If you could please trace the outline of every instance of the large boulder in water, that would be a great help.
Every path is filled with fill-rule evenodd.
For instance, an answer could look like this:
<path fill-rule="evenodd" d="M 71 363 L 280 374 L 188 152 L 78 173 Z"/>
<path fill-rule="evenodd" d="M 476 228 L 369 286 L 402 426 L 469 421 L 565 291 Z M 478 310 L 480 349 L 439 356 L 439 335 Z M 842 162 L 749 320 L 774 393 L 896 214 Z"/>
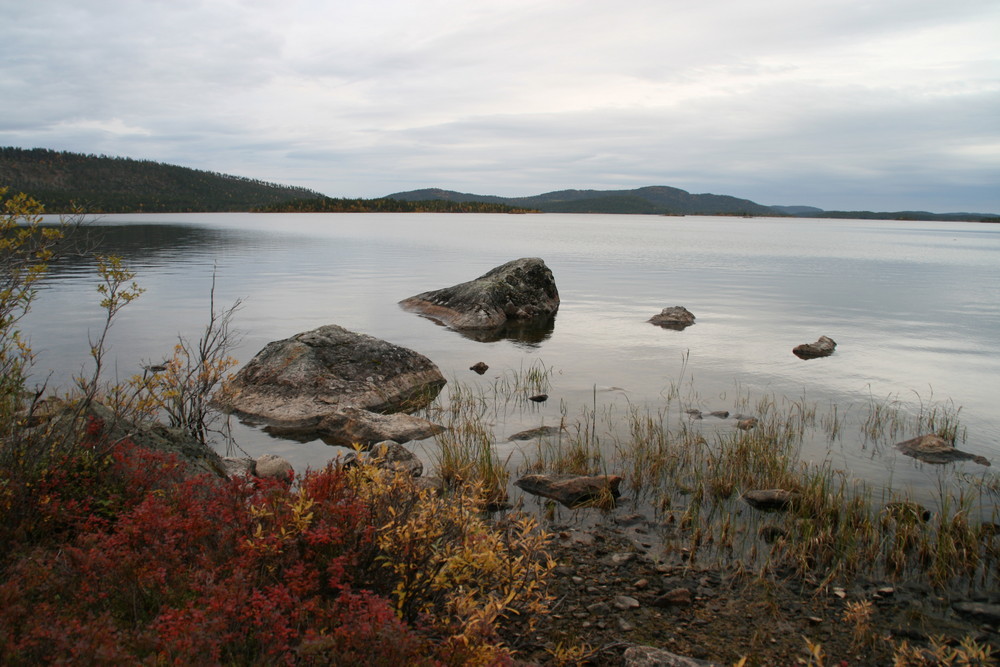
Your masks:
<path fill-rule="evenodd" d="M 457 330 L 488 330 L 501 328 L 509 321 L 541 320 L 552 316 L 558 309 L 560 300 L 552 272 L 540 258 L 522 258 L 502 265 L 471 281 L 442 289 L 422 293 L 399 302 L 403 308 L 425 315 Z"/>
<path fill-rule="evenodd" d="M 380 413 L 405 412 L 424 406 L 434 398 L 446 381 L 435 364 L 419 353 L 367 335 L 355 333 L 335 325 L 328 325 L 286 339 L 270 343 L 236 374 L 213 399 L 213 404 L 220 409 L 252 418 L 267 424 L 301 432 L 318 426 L 323 419 L 343 408 L 352 407 Z"/>

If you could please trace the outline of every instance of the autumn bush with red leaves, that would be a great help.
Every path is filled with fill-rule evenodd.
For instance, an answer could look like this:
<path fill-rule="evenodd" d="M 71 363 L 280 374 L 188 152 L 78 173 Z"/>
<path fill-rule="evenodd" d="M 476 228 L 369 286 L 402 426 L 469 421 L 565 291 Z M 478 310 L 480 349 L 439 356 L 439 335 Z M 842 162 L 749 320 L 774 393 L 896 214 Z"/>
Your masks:
<path fill-rule="evenodd" d="M 31 511 L 6 503 L 1 507 L 4 543 L 0 563 L 0 662 L 11 665 L 68 662 L 407 664 L 502 664 L 510 658 L 493 633 L 494 622 L 506 614 L 539 611 L 544 601 L 544 581 L 550 566 L 543 553 L 544 539 L 528 520 L 512 530 L 488 526 L 475 511 L 472 499 L 442 499 L 417 489 L 410 479 L 369 466 L 348 470 L 333 467 L 305 475 L 297 484 L 184 476 L 174 458 L 146 451 L 125 440 L 98 447 L 83 445 L 53 461 L 34 480 Z M 505 591 L 502 605 L 489 597 L 498 585 Z M 489 588 L 474 590 L 473 577 Z"/>

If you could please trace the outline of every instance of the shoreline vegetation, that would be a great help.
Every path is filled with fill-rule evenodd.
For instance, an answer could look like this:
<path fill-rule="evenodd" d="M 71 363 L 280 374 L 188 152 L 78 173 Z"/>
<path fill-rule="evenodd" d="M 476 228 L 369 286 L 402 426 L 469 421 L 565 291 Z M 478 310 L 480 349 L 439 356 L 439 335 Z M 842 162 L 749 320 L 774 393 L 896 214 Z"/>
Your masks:
<path fill-rule="evenodd" d="M 47 212 L 56 214 L 173 213 L 217 212 L 336 212 L 587 213 L 682 216 L 783 217 L 817 219 L 1000 222 L 999 214 L 961 212 L 940 214 L 923 211 L 827 211 L 811 206 L 769 206 L 727 195 L 694 194 L 669 186 L 653 186 L 617 191 L 565 190 L 524 197 L 504 197 L 464 193 L 434 188 L 396 193 L 377 198 L 332 198 L 313 190 L 143 160 L 34 148 L 0 147 L 0 183 L 45 203 Z"/>
<path fill-rule="evenodd" d="M 42 205 L 30 197 L 3 193 L 0 313 L 0 663 L 35 664 L 66 661 L 472 665 L 476 664 L 619 665 L 637 651 L 676 651 L 721 665 L 988 665 L 1000 656 L 1000 478 L 990 469 L 942 475 L 933 507 L 918 506 L 905 490 L 878 491 L 827 462 L 808 465 L 798 454 L 806 435 L 841 441 L 848 431 L 873 451 L 926 431 L 958 444 L 967 439 L 956 405 L 931 401 L 914 411 L 891 400 L 871 400 L 864 418 L 848 420 L 845 409 L 771 396 L 736 398 L 733 429 L 703 430 L 698 423 L 723 417 L 701 414 L 680 380 L 668 389 L 659 408 L 598 409 L 596 402 L 525 442 L 513 470 L 495 453 L 493 427 L 502 411 L 521 409 L 552 384 L 553 370 L 542 365 L 507 371 L 478 387 L 455 382 L 426 411 L 450 428 L 435 439 L 440 492 L 373 464 L 335 465 L 280 481 L 190 474 L 175 456 L 141 446 L 143 432 L 179 432 L 193 448 L 224 439 L 207 401 L 236 362 L 228 356 L 234 308 L 212 312 L 201 338 L 181 341 L 163 367 L 124 381 L 105 381 L 105 334 L 142 289 L 117 257 L 99 261 L 94 305 L 106 314 L 104 329 L 92 339 L 89 366 L 68 390 L 31 386 L 33 354 L 19 323 L 30 307 L 45 307 L 37 289 L 49 263 L 65 251 L 63 230 L 42 224 Z M 626 495 L 617 501 L 609 494 L 575 510 L 523 497 L 510 511 L 486 511 L 507 495 L 513 473 L 620 474 Z M 753 490 L 782 490 L 790 499 L 780 511 L 762 511 L 747 501 Z"/>

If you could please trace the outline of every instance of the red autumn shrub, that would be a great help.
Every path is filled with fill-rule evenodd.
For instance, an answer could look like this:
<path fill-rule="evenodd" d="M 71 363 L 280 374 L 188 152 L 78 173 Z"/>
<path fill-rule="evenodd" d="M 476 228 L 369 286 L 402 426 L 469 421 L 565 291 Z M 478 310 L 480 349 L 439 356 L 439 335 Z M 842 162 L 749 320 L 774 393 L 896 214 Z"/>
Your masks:
<path fill-rule="evenodd" d="M 411 665 L 506 664 L 506 651 L 494 645 L 484 616 L 475 614 L 475 631 L 464 627 L 459 617 L 404 619 L 401 609 L 449 610 L 447 579 L 439 591 L 427 578 L 454 571 L 445 559 L 415 580 L 413 568 L 400 568 L 399 554 L 412 550 L 377 529 L 396 530 L 387 517 L 412 515 L 419 522 L 435 521 L 413 513 L 422 501 L 410 482 L 377 475 L 368 478 L 336 469 L 307 474 L 294 489 L 277 482 L 225 481 L 210 477 L 182 478 L 175 460 L 121 442 L 97 460 L 86 447 L 57 470 L 46 471 L 36 489 L 40 514 L 14 548 L 2 553 L 0 587 L 0 663 L 121 662 Z M 460 525 L 471 517 L 458 512 L 448 533 L 461 541 Z M 471 552 L 465 547 L 453 552 L 465 562 Z M 465 611 L 474 600 L 467 596 L 456 602 Z M 444 514 L 437 505 L 426 515 Z"/>

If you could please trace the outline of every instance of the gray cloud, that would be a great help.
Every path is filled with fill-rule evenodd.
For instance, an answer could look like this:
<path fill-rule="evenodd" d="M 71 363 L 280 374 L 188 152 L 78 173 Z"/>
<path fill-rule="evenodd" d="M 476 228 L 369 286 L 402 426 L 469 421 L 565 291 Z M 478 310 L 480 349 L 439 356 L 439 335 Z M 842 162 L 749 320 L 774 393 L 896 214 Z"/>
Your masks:
<path fill-rule="evenodd" d="M 427 186 L 509 195 L 533 194 L 558 188 L 621 188 L 657 184 L 743 196 L 765 203 L 799 203 L 834 208 L 1000 211 L 1000 62 L 994 44 L 1000 28 L 1000 7 L 989 1 L 888 0 L 878 3 L 711 0 L 700 4 L 640 0 L 615 6 L 594 0 L 492 3 L 445 0 L 352 2 L 179 0 L 160 2 L 38 0 L 28 3 L 0 0 L 6 18 L 0 70 L 0 144 L 130 156 L 302 185 L 336 196 L 372 196 Z"/>

